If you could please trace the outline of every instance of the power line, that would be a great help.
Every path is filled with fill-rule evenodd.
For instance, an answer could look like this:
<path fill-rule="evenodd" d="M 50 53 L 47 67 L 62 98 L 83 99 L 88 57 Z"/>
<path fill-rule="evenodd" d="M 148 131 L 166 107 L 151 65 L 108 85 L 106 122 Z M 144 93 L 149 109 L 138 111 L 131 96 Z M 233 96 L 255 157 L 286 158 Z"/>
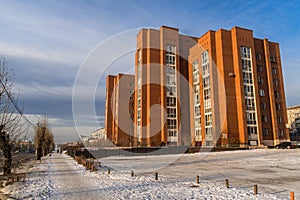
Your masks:
<path fill-rule="evenodd" d="M 9 99 L 16 109 L 23 119 L 25 119 L 31 126 L 35 127 L 35 126 L 24 114 L 22 110 L 14 100 L 11 95 L 8 91 L 5 85 L 1 79 L 0 78 L 0 82 Z"/>

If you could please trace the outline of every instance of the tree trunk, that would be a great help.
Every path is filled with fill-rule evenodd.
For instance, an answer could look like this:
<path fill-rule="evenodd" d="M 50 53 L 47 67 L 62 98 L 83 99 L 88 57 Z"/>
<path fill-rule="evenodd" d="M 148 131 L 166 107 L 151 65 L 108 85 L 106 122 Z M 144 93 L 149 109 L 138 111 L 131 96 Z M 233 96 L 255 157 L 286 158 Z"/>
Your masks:
<path fill-rule="evenodd" d="M 3 169 L 4 175 L 9 175 L 11 174 L 12 160 L 11 149 L 12 151 L 12 145 L 10 144 L 9 135 L 4 132 L 1 132 L 0 140 L 1 148 L 3 152 L 4 160 L 3 165 Z"/>
<path fill-rule="evenodd" d="M 41 160 L 42 154 L 42 148 L 40 144 L 36 150 L 37 160 Z"/>
<path fill-rule="evenodd" d="M 3 152 L 4 156 L 4 161 L 3 165 L 4 175 L 9 175 L 11 174 L 12 160 L 11 149 L 11 145 L 8 141 L 7 147 L 5 152 Z"/>

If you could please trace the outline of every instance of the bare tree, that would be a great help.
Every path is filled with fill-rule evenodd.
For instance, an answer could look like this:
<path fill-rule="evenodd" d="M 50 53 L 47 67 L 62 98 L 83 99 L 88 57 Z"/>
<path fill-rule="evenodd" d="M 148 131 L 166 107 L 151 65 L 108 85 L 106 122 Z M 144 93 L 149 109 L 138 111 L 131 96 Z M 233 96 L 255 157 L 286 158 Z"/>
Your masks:
<path fill-rule="evenodd" d="M 46 117 L 45 117 L 42 119 L 43 120 L 38 122 L 36 127 L 35 128 L 35 145 L 37 152 L 37 160 L 41 160 L 41 157 L 46 155 L 51 152 L 54 148 L 55 144 L 54 143 L 53 135 L 50 128 L 49 129 L 48 121 Z"/>
<path fill-rule="evenodd" d="M 17 113 L 21 111 L 16 106 L 16 102 L 18 101 L 18 97 L 14 95 L 13 91 L 14 87 L 14 73 L 7 68 L 7 63 L 4 57 L 0 55 L 0 149 L 2 150 L 4 158 L 3 167 L 4 175 L 8 175 L 11 174 L 12 156 L 11 152 L 12 148 L 12 142 L 14 141 L 23 133 L 22 128 L 23 123 L 22 122 L 22 116 Z"/>

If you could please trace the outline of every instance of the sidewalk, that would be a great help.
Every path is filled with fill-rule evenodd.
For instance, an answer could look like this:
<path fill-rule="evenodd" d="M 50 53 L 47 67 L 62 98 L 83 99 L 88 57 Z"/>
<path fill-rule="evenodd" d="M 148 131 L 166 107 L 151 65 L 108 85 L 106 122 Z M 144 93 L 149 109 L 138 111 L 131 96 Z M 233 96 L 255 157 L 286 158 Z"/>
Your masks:
<path fill-rule="evenodd" d="M 43 158 L 42 162 L 37 165 L 28 175 L 28 179 L 25 183 L 16 183 L 11 186 L 5 187 L 3 193 L 13 193 L 16 198 L 22 198 L 47 199 L 45 198 L 54 199 L 64 199 L 70 196 L 76 196 L 76 199 L 82 199 L 87 198 L 92 194 L 97 192 L 96 188 L 92 184 L 90 176 L 84 176 L 85 172 L 84 168 L 79 166 L 75 165 L 73 159 L 66 155 L 56 154 L 52 154 L 52 156 L 50 157 Z"/>

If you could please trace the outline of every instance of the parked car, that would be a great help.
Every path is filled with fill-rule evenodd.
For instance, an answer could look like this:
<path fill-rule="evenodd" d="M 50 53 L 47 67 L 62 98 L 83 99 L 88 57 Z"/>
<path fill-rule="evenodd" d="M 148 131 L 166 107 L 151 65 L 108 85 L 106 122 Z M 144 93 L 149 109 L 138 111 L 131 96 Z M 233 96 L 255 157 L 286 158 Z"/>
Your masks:
<path fill-rule="evenodd" d="M 291 148 L 300 148 L 300 141 L 292 141 L 291 139 Z"/>
<path fill-rule="evenodd" d="M 291 142 L 283 142 L 281 143 L 276 145 L 275 148 L 278 149 L 288 149 L 292 148 L 292 146 Z"/>

